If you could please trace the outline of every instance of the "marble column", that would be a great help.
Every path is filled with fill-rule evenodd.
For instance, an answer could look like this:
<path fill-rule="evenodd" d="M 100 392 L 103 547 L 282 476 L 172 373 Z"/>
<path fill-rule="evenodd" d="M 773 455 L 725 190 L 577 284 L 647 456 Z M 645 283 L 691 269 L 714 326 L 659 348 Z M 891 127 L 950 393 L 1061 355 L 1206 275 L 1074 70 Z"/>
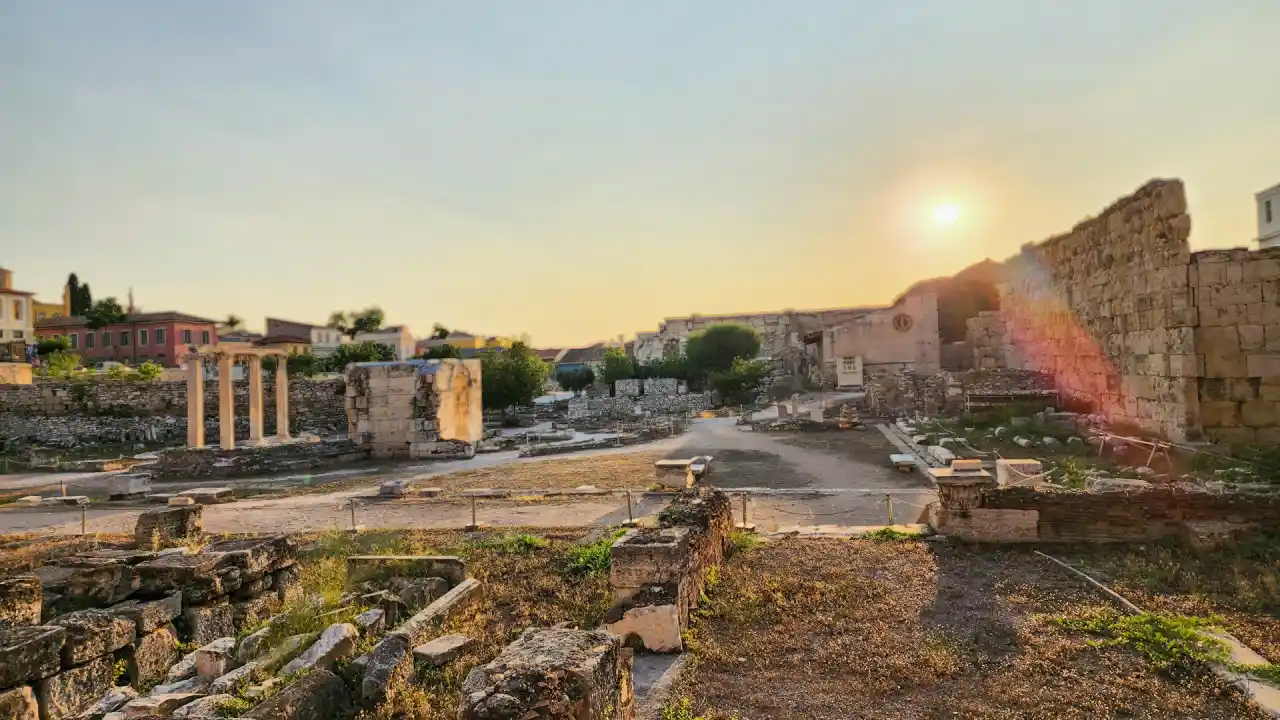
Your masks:
<path fill-rule="evenodd" d="M 263 393 L 262 358 L 258 356 L 251 356 L 249 367 L 249 445 L 261 445 L 263 440 Z"/>
<path fill-rule="evenodd" d="M 204 435 L 205 431 L 204 416 L 204 363 L 203 358 L 193 356 L 188 359 L 187 378 L 187 418 L 188 422 L 187 443 L 188 448 L 198 449 L 204 447 Z"/>
<path fill-rule="evenodd" d="M 230 450 L 235 448 L 234 372 L 234 356 L 230 354 L 224 354 L 219 357 L 218 362 L 220 446 L 222 450 Z"/>
<path fill-rule="evenodd" d="M 287 372 L 287 357 L 278 355 L 275 383 L 277 423 L 277 438 L 282 441 L 290 439 L 289 410 L 289 386 Z"/>

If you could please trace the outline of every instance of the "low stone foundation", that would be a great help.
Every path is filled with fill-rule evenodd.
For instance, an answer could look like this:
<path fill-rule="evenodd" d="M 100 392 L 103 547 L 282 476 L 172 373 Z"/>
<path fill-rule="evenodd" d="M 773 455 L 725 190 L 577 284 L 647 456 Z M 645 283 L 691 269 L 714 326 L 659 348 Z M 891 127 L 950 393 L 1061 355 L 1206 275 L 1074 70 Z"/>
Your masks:
<path fill-rule="evenodd" d="M 358 447 L 350 440 L 344 438 L 314 442 L 300 440 L 278 444 L 273 443 L 261 446 L 238 446 L 231 450 L 209 447 L 196 449 L 178 448 L 162 452 L 156 461 L 146 466 L 145 470 L 153 480 L 159 481 L 198 478 L 219 478 L 248 476 L 323 468 L 368 459 L 368 451 Z"/>

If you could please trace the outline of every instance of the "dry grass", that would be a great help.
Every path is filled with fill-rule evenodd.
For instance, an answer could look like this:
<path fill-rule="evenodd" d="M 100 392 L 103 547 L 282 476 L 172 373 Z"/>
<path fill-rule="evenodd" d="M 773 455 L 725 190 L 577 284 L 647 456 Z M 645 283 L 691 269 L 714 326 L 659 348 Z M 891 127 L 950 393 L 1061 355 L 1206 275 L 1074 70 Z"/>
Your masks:
<path fill-rule="evenodd" d="M 728 562 L 692 635 L 693 668 L 681 680 L 675 696 L 691 698 L 694 710 L 710 718 L 805 718 L 809 720 L 864 718 L 1262 718 L 1229 690 L 1206 676 L 1170 678 L 1147 667 L 1142 659 L 1121 647 L 1091 647 L 1085 638 L 1056 626 L 1048 615 L 1106 607 L 1076 579 L 1030 553 L 932 545 L 919 541 L 830 540 L 792 538 L 765 544 Z"/>
<path fill-rule="evenodd" d="M 602 489 L 642 489 L 653 483 L 653 462 L 664 457 L 664 452 L 640 452 L 511 463 L 434 477 L 429 482 L 449 491 L 484 488 L 523 489 L 569 489 L 590 484 Z"/>
<path fill-rule="evenodd" d="M 52 559 L 103 548 L 117 548 L 126 545 L 132 546 L 133 537 L 129 535 L 93 534 L 87 536 L 69 535 L 53 536 L 33 533 L 0 535 L 0 576 L 26 571 L 46 564 Z"/>
<path fill-rule="evenodd" d="M 1272 662 L 1280 662 L 1280 569 L 1280 537 L 1256 535 L 1233 546 L 1217 549 L 1202 549 L 1179 543 L 1052 549 L 1047 552 L 1086 571 L 1147 611 L 1203 616 L 1217 615 L 1229 632 Z"/>

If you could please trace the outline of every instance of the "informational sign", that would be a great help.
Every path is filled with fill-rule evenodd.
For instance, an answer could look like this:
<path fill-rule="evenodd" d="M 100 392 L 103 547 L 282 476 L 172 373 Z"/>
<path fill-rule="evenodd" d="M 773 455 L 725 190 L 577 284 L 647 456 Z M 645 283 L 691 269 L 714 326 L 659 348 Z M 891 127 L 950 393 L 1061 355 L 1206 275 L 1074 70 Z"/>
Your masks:
<path fill-rule="evenodd" d="M 902 313 L 895 316 L 892 321 L 893 326 L 897 331 L 906 332 L 912 328 L 913 324 L 912 316 Z"/>

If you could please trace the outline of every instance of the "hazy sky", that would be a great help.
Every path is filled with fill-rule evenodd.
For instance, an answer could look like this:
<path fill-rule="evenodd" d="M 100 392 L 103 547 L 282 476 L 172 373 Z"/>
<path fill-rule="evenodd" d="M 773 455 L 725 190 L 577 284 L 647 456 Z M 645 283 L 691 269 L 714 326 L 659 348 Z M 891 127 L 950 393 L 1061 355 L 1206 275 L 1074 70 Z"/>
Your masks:
<path fill-rule="evenodd" d="M 332 310 L 381 304 L 389 319 L 424 335 L 435 321 L 481 333 L 530 333 L 540 346 L 581 344 L 655 327 L 666 316 L 883 303 L 922 277 L 946 274 L 1061 231 L 1153 177 L 1181 177 L 1188 183 L 1196 248 L 1247 244 L 1256 234 L 1253 193 L 1280 181 L 1280 75 L 1275 54 L 1280 5 L 1276 0 L 924 0 L 432 1 L 261 0 L 188 2 L 14 0 L 0 4 L 0 264 L 15 270 L 17 286 L 52 300 L 73 270 L 101 297 L 134 291 L 144 310 L 174 309 L 214 317 L 237 313 L 259 328 L 265 315 L 322 323 Z M 932 209 L 945 202 L 960 207 L 955 226 L 936 227 Z"/>

